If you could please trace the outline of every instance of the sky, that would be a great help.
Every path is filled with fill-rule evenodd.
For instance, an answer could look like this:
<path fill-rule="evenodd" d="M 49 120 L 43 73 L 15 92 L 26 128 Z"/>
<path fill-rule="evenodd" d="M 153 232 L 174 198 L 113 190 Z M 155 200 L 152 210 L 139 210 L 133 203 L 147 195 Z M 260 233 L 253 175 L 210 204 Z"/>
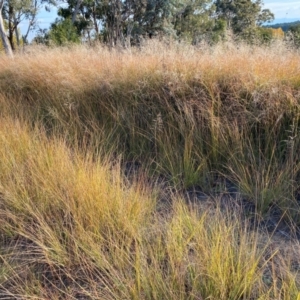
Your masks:
<path fill-rule="evenodd" d="M 275 16 L 275 20 L 271 23 L 280 23 L 291 22 L 295 21 L 300 20 L 300 0 L 283 0 L 285 1 L 277 0 L 264 0 L 264 7 L 262 8 L 267 8 L 271 10 Z M 39 28 L 49 28 L 50 24 L 56 20 L 57 14 L 57 10 L 54 8 L 51 9 L 51 12 L 47 12 L 43 7 L 38 15 L 38 24 Z M 27 30 L 27 22 L 25 21 L 21 23 L 20 28 L 23 34 Z M 35 35 L 35 32 L 31 32 L 29 38 L 30 41 Z"/>
<path fill-rule="evenodd" d="M 300 20 L 300 0 L 287 0 L 283 1 L 279 0 L 264 0 L 264 8 L 268 8 L 274 13 L 275 17 L 274 23 L 291 22 L 295 21 Z"/>

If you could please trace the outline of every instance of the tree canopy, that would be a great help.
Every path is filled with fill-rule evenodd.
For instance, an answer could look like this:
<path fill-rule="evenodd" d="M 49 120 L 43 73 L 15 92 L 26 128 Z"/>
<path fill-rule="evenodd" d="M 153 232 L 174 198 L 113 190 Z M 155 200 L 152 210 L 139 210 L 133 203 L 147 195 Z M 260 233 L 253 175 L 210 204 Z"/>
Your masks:
<path fill-rule="evenodd" d="M 243 38 L 247 38 L 251 35 L 258 34 L 257 28 L 264 23 L 272 20 L 275 16 L 267 9 L 263 9 L 262 0 L 132 0 L 66 0 L 65 4 L 58 11 L 58 18 L 51 26 L 48 31 L 41 31 L 34 41 L 44 43 L 60 45 L 68 43 L 103 41 L 112 47 L 117 45 L 125 46 L 138 43 L 143 39 L 158 36 L 168 36 L 180 40 L 185 40 L 195 44 L 204 39 L 212 43 L 224 38 L 226 30 L 230 29 L 235 34 Z M 38 0 L 3 0 L 4 4 L 2 14 L 8 25 L 8 37 L 12 50 L 19 41 L 18 26 L 22 18 L 28 18 L 33 25 L 38 6 Z"/>
<path fill-rule="evenodd" d="M 216 7 L 216 11 L 217 17 L 223 19 L 227 22 L 227 26 L 232 29 L 234 33 L 240 34 L 250 29 L 252 29 L 263 24 L 264 23 L 272 21 L 274 18 L 274 16 L 269 9 L 262 9 L 263 4 L 261 0 L 254 0 L 256 1 L 248 0 L 216 0 L 215 3 Z"/>

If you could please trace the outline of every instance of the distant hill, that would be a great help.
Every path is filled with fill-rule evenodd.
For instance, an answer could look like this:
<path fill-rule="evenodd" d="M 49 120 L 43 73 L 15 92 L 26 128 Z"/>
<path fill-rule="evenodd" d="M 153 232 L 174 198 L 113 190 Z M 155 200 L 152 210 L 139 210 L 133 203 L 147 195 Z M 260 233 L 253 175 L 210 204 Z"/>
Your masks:
<path fill-rule="evenodd" d="M 297 21 L 285 23 L 279 23 L 271 25 L 265 25 L 264 27 L 268 28 L 272 28 L 276 29 L 281 27 L 283 31 L 287 32 L 291 26 L 299 25 L 300 24 L 300 20 Z"/>

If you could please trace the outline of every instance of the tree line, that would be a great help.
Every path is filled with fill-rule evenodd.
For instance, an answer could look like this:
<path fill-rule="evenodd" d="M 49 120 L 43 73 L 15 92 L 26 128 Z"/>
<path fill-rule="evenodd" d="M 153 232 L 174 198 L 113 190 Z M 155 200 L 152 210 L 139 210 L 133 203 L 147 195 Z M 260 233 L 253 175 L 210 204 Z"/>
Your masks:
<path fill-rule="evenodd" d="M 67 6 L 59 9 L 59 16 L 48 32 L 37 37 L 39 42 L 53 42 L 57 44 L 62 44 L 68 41 L 76 42 L 82 40 L 89 42 L 97 40 L 106 43 L 112 47 L 118 45 L 125 46 L 139 43 L 141 39 L 162 36 L 168 36 L 180 40 L 184 40 L 195 44 L 204 39 L 214 42 L 221 40 L 227 28 L 231 28 L 234 34 L 245 35 L 251 34 L 262 24 L 274 19 L 274 15 L 267 9 L 262 9 L 263 5 L 262 0 L 218 0 L 214 1 L 208 0 L 67 0 Z"/>
<path fill-rule="evenodd" d="M 59 45 L 84 42 L 92 43 L 100 41 L 107 44 L 111 47 L 118 46 L 126 47 L 139 44 L 143 39 L 148 38 L 167 36 L 179 40 L 183 40 L 195 44 L 203 40 L 214 43 L 223 39 L 228 28 L 237 37 L 250 41 L 259 38 L 263 40 L 268 40 L 274 35 L 271 29 L 262 28 L 262 24 L 274 20 L 274 14 L 268 9 L 263 9 L 263 0 L 134 0 L 66 0 L 58 10 L 58 17 L 48 30 L 39 30 L 34 42 L 39 43 Z M 29 31 L 36 28 L 36 15 L 42 5 L 59 5 L 60 3 L 53 0 L 0 0 L 0 31 L 2 44 L 9 55 L 22 43 L 26 43 Z M 28 20 L 28 30 L 21 38 L 18 26 L 23 19 Z"/>

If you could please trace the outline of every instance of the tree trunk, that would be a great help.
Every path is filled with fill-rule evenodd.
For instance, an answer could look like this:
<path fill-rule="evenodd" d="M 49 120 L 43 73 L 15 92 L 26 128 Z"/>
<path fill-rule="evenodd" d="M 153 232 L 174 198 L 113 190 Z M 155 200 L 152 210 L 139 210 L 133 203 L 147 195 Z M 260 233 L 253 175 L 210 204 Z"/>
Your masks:
<path fill-rule="evenodd" d="M 4 0 L 0 0 L 0 33 L 3 45 L 5 49 L 6 54 L 10 57 L 13 57 L 13 53 L 8 39 L 5 32 L 4 23 L 2 16 L 2 11 L 4 3 Z"/>
<path fill-rule="evenodd" d="M 72 15 L 72 22 L 73 26 L 76 20 L 76 17 L 78 13 L 80 7 L 83 1 L 84 0 L 77 0 L 76 6 Z"/>
<path fill-rule="evenodd" d="M 25 48 L 25 44 L 29 43 L 28 42 L 27 39 L 30 31 L 32 27 L 33 27 L 36 21 L 36 19 L 38 8 L 38 0 L 35 0 L 34 3 L 34 9 L 32 13 L 31 14 L 31 18 L 28 19 L 29 23 L 25 35 L 22 36 L 23 44 L 23 49 Z"/>
<path fill-rule="evenodd" d="M 94 6 L 92 11 L 92 15 L 94 26 L 94 28 L 96 32 L 97 37 L 98 39 L 99 33 L 99 29 L 96 16 L 96 7 Z"/>
<path fill-rule="evenodd" d="M 11 47 L 11 48 L 14 52 L 15 48 L 14 37 L 14 28 L 13 19 L 14 11 L 13 7 L 10 2 L 9 7 L 9 12 L 8 10 L 9 15 L 8 24 L 8 28 L 9 32 L 8 37 Z"/>
<path fill-rule="evenodd" d="M 18 50 L 20 46 L 20 38 L 18 28 L 17 24 L 18 25 L 16 18 L 14 16 L 14 29 L 16 37 L 17 46 Z"/>

